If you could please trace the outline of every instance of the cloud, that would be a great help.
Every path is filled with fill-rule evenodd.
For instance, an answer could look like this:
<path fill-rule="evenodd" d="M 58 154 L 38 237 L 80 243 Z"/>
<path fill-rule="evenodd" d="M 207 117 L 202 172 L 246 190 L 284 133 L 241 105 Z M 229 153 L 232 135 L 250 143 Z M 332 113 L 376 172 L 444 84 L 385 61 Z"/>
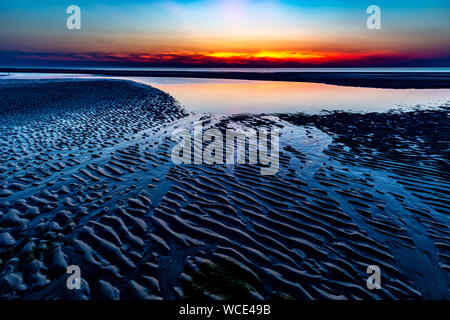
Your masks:
<path fill-rule="evenodd" d="M 106 66 L 127 67 L 133 66 L 138 67 L 323 67 L 339 67 L 343 66 L 366 67 L 389 66 L 450 66 L 450 57 L 435 57 L 428 55 L 423 56 L 388 52 L 360 52 L 351 53 L 329 52 L 261 52 L 246 53 L 238 52 L 169 52 L 147 53 L 114 53 L 92 52 L 77 52 L 71 53 L 53 52 L 0 51 L 0 58 L 4 66 L 73 66 L 102 67 Z"/>

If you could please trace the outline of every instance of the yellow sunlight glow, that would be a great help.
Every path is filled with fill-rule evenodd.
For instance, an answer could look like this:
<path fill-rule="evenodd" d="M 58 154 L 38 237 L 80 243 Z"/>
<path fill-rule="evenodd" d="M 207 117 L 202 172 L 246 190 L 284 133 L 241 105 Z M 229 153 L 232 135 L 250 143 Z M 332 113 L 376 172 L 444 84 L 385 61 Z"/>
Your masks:
<path fill-rule="evenodd" d="M 305 59 L 322 58 L 326 58 L 327 55 L 319 53 L 302 52 L 290 51 L 261 51 L 256 53 L 238 52 L 220 52 L 206 53 L 205 56 L 220 58 L 244 58 L 248 59 L 255 58 L 284 59 Z"/>

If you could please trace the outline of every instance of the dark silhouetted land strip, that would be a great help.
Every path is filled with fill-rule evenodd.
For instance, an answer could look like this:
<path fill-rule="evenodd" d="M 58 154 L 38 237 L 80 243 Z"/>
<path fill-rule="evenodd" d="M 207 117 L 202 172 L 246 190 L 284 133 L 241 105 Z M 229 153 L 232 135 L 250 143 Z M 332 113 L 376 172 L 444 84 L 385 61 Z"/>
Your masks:
<path fill-rule="evenodd" d="M 380 88 L 423 89 L 427 88 L 431 89 L 446 88 L 450 88 L 450 73 L 446 72 L 344 72 L 272 72 L 268 73 L 254 72 L 239 72 L 197 71 L 162 71 L 126 70 L 78 69 L 61 69 L 21 68 L 0 68 L 0 72 L 46 73 L 66 73 L 87 74 L 111 76 L 156 77 L 208 78 L 225 79 L 255 80 L 278 81 L 309 82 L 337 85 Z"/>

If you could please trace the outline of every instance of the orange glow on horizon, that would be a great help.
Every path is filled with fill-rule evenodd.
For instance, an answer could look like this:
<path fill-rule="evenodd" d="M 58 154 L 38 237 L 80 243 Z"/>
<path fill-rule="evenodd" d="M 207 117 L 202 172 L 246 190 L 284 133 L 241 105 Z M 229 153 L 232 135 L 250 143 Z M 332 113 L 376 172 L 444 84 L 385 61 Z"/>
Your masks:
<path fill-rule="evenodd" d="M 383 51 L 361 52 L 319 51 L 274 50 L 250 51 L 212 51 L 200 50 L 198 51 L 170 51 L 123 53 L 103 53 L 99 52 L 93 53 L 75 53 L 66 55 L 51 55 L 47 54 L 39 55 L 32 55 L 33 59 L 40 60 L 46 60 L 50 58 L 60 61 L 94 61 L 119 63 L 123 62 L 130 63 L 160 64 L 198 66 L 244 66 L 277 67 L 282 66 L 286 67 L 332 65 L 373 65 L 396 61 L 407 61 L 418 57 L 398 52 Z"/>
<path fill-rule="evenodd" d="M 271 59 L 292 60 L 313 59 L 328 58 L 327 54 L 321 53 L 315 53 L 291 51 L 261 51 L 256 53 L 236 52 L 216 52 L 204 54 L 205 56 L 217 58 L 227 58 L 250 59 Z"/>

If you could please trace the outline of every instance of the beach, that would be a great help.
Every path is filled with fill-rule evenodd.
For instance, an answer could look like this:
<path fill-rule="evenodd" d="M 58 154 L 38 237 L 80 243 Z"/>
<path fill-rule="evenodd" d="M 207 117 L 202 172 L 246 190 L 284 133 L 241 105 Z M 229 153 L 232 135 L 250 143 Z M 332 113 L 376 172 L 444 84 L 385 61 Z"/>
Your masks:
<path fill-rule="evenodd" d="M 0 299 L 298 299 L 448 299 L 450 283 L 449 106 L 405 112 L 365 113 L 325 112 L 321 114 L 279 113 L 221 115 L 186 111 L 172 96 L 160 90 L 132 81 L 96 79 L 0 80 L 0 158 Z M 207 165 L 173 164 L 170 153 L 176 143 L 171 139 L 172 131 L 182 128 L 191 130 L 198 121 L 205 127 L 223 131 L 229 128 L 276 128 L 280 131 L 279 170 L 275 175 L 260 175 L 260 164 Z M 389 76 L 295 74 L 263 75 L 226 73 L 220 77 L 254 80 L 277 79 L 387 88 L 450 88 L 449 74 Z M 69 290 L 65 285 L 68 265 L 78 265 L 82 272 L 82 290 Z M 366 288 L 367 267 L 376 264 L 382 271 L 382 287 L 378 291 Z M 174 72 L 166 76 L 211 77 L 215 74 Z M 101 75 L 132 76 L 137 74 L 111 74 L 103 70 Z"/>
<path fill-rule="evenodd" d="M 298 72 L 289 72 L 282 69 L 270 72 L 259 72 L 248 67 L 245 72 L 227 71 L 208 71 L 208 69 L 191 71 L 153 70 L 102 69 L 62 68 L 8 68 L 2 67 L 0 72 L 13 73 L 26 73 L 71 74 L 124 77 L 156 77 L 179 78 L 210 79 L 227 79 L 250 80 L 306 82 L 358 87 L 379 88 L 406 89 L 446 89 L 450 88 L 450 72 L 378 72 L 375 67 L 372 72 L 368 71 L 360 72 L 310 72 L 306 71 Z"/>

